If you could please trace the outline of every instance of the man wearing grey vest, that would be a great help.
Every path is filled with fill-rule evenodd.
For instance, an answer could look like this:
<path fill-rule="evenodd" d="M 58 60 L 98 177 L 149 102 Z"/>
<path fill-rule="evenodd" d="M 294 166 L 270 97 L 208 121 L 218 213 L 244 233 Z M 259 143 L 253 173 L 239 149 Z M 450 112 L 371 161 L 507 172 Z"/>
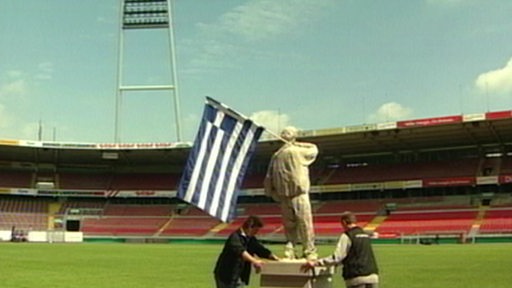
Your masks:
<path fill-rule="evenodd" d="M 308 261 L 302 268 L 309 269 L 315 266 L 323 266 L 342 265 L 342 275 L 345 281 L 346 287 L 351 288 L 378 288 L 379 279 L 378 272 L 378 268 L 371 244 L 370 235 L 357 225 L 356 218 L 354 214 L 350 212 L 344 212 L 341 217 L 341 223 L 345 231 L 340 237 L 333 255 L 314 261 Z"/>

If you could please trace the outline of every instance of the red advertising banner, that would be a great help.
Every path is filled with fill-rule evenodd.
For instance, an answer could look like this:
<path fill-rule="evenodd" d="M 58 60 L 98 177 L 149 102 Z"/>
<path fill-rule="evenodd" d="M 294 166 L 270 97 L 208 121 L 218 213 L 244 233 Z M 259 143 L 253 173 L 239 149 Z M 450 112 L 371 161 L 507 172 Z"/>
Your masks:
<path fill-rule="evenodd" d="M 453 178 L 440 178 L 424 179 L 423 182 L 423 187 L 434 187 L 453 186 L 465 186 L 474 185 L 476 181 L 475 177 L 455 177 Z"/>
<path fill-rule="evenodd" d="M 485 113 L 485 117 L 487 120 L 496 119 L 512 118 L 512 111 L 507 111 L 489 112 Z"/>
<path fill-rule="evenodd" d="M 508 175 L 500 175 L 499 178 L 499 183 L 502 184 L 507 184 L 512 183 L 512 174 Z"/>
<path fill-rule="evenodd" d="M 440 125 L 458 123 L 462 123 L 463 121 L 463 117 L 462 115 L 459 115 L 455 116 L 451 116 L 441 117 L 429 118 L 412 120 L 400 121 L 397 122 L 397 127 L 402 128 L 406 128 L 422 126 L 429 126 Z"/>

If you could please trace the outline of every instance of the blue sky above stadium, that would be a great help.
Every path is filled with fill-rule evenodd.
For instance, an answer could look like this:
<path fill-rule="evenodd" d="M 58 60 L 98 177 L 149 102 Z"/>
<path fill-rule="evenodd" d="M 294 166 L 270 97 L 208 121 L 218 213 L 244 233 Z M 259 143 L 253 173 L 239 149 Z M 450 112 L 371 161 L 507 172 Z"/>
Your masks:
<path fill-rule="evenodd" d="M 506 110 L 512 110 L 512 0 L 404 0 L 382 1 L 358 0 L 175 0 L 173 12 L 183 141 L 194 140 L 206 96 L 213 97 L 275 131 L 287 125 L 293 125 L 305 130 L 330 128 L 362 124 Z M 79 142 L 114 142 L 115 105 L 119 12 L 119 0 L 70 1 L 66 0 L 0 1 L 0 139 L 48 140 Z M 125 94 L 121 103 L 119 133 L 121 142 L 176 142 L 173 103 L 166 92 L 131 92 Z M 124 84 L 161 84 L 169 81 L 170 73 L 164 63 L 168 63 L 166 31 L 161 30 L 126 31 Z"/>

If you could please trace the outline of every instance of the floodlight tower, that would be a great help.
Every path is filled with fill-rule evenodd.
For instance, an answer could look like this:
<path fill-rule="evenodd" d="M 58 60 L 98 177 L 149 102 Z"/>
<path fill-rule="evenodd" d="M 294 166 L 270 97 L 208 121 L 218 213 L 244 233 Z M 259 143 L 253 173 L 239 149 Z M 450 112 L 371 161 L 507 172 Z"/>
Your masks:
<path fill-rule="evenodd" d="M 117 85 L 115 117 L 115 143 L 120 142 L 119 128 L 120 122 L 121 99 L 125 92 L 134 91 L 160 91 L 165 90 L 170 92 L 174 101 L 175 123 L 177 141 L 181 141 L 180 106 L 179 96 L 177 86 L 177 77 L 175 47 L 174 33 L 172 25 L 172 0 L 120 0 L 120 24 L 118 32 L 118 58 Z M 168 83 L 159 85 L 124 85 L 123 78 L 124 69 L 123 65 L 124 59 L 124 37 L 128 30 L 133 30 L 135 29 L 166 29 L 168 33 L 166 33 L 169 42 L 168 49 L 170 62 L 162 65 L 170 64 L 171 78 Z"/>

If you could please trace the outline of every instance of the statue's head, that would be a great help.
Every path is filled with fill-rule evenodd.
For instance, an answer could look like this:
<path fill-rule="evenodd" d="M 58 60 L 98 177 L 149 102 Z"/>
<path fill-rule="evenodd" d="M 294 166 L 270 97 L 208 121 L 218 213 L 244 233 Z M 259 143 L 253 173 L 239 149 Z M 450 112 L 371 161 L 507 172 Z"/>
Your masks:
<path fill-rule="evenodd" d="M 281 133 L 281 136 L 284 140 L 292 142 L 295 141 L 296 138 L 298 134 L 298 129 L 292 126 L 288 126 L 284 128 Z"/>

